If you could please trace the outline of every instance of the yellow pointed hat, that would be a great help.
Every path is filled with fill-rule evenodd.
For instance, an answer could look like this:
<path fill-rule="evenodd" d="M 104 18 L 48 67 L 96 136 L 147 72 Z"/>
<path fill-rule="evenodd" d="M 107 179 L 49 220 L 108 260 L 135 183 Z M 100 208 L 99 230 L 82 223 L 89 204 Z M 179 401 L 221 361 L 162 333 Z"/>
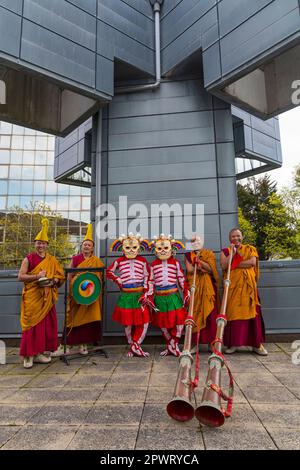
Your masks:
<path fill-rule="evenodd" d="M 36 235 L 35 240 L 36 242 L 37 240 L 42 241 L 49 242 L 48 235 L 48 231 L 49 223 L 48 219 L 45 218 L 41 220 L 42 228 L 40 232 Z"/>
<path fill-rule="evenodd" d="M 87 226 L 87 231 L 85 237 L 83 241 L 87 241 L 88 240 L 94 242 L 93 237 L 93 228 L 91 223 L 90 222 Z"/>

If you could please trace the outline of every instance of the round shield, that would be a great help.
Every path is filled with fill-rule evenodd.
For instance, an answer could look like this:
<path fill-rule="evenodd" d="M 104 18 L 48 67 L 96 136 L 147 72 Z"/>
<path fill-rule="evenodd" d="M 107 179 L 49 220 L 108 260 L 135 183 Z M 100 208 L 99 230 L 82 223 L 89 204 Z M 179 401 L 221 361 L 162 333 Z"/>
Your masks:
<path fill-rule="evenodd" d="M 98 276 L 93 273 L 86 272 L 86 273 L 78 274 L 73 283 L 72 292 L 73 297 L 76 303 L 84 305 L 89 305 L 96 301 L 99 296 L 101 292 L 102 284 L 101 286 L 101 281 Z"/>

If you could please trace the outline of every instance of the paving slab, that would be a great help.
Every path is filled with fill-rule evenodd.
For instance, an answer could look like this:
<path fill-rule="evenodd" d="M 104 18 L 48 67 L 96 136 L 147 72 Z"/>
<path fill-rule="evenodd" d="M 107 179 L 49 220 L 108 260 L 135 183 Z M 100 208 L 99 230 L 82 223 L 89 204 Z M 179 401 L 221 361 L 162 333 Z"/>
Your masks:
<path fill-rule="evenodd" d="M 55 426 L 37 426 L 25 425 L 2 447 L 2 450 L 62 450 L 66 448 L 76 433 L 78 426 L 68 426 L 60 425 L 59 427 Z"/>
<path fill-rule="evenodd" d="M 134 450 L 138 432 L 138 425 L 114 426 L 103 426 L 102 423 L 97 426 L 82 426 L 75 435 L 67 449 L 74 450 L 82 449 L 87 450 L 103 450 L 107 449 L 116 450 Z"/>
<path fill-rule="evenodd" d="M 204 445 L 202 435 L 199 429 L 192 430 L 189 428 L 184 428 L 182 427 L 173 429 L 169 428 L 159 429 L 159 431 L 155 428 L 150 428 L 147 426 L 141 426 L 136 445 L 136 450 L 204 450 Z"/>
<path fill-rule="evenodd" d="M 139 373 L 141 372 L 131 373 L 119 373 L 115 372 L 110 378 L 109 383 L 109 385 L 116 385 L 123 386 L 127 385 L 133 387 L 144 387 L 148 385 L 149 379 L 149 373 L 147 372 Z"/>
<path fill-rule="evenodd" d="M 275 444 L 264 427 L 258 424 L 239 427 L 238 425 L 233 427 L 227 422 L 220 428 L 207 428 L 203 429 L 203 437 L 206 449 L 209 450 L 276 450 L 277 448 Z"/>
<path fill-rule="evenodd" d="M 6 406 L 0 405 L 0 425 L 9 425 L 13 426 L 26 424 L 34 415 L 36 415 L 41 408 L 41 405 L 35 404 L 11 404 L 9 403 L 4 405 Z"/>
<path fill-rule="evenodd" d="M 67 386 L 54 392 L 48 404 L 63 403 L 86 403 L 93 404 L 99 397 L 102 392 L 103 388 L 102 386 L 98 386 L 93 388 L 68 388 Z"/>
<path fill-rule="evenodd" d="M 90 409 L 92 405 L 77 403 L 75 404 L 47 404 L 41 409 L 33 416 L 28 420 L 29 424 L 48 424 L 71 425 L 78 425 L 82 424 Z"/>
<path fill-rule="evenodd" d="M 39 376 L 34 378 L 29 381 L 26 382 L 25 387 L 28 388 L 50 388 L 50 389 L 59 387 L 63 387 L 70 379 L 70 375 L 68 374 L 40 374 Z"/>
<path fill-rule="evenodd" d="M 300 433 L 300 408 L 299 404 L 278 404 L 252 404 L 253 408 L 261 421 L 265 426 L 273 427 L 290 428 L 298 429 Z"/>
<path fill-rule="evenodd" d="M 15 426 L 9 425 L 11 426 L 0 425 L 0 448 L 14 436 L 19 430 L 19 429 L 23 429 L 19 426 Z"/>
<path fill-rule="evenodd" d="M 124 403 L 132 403 L 139 402 L 144 403 L 147 391 L 147 387 L 138 387 L 130 386 L 124 387 L 124 385 L 120 386 L 112 385 L 110 386 L 106 386 L 101 393 L 97 401 L 96 400 L 96 405 L 104 406 L 103 403 L 117 403 L 115 402 Z"/>
<path fill-rule="evenodd" d="M 143 409 L 143 404 L 130 404 L 126 403 L 108 404 L 106 402 L 105 406 L 101 406 L 95 405 L 91 408 L 89 413 L 84 421 L 85 424 L 89 424 L 116 425 L 132 425 L 136 426 L 139 425 Z"/>
<path fill-rule="evenodd" d="M 273 427 L 267 426 L 267 430 L 274 441 L 278 449 L 285 450 L 300 450 L 300 434 L 299 429 L 282 429 L 277 427 Z"/>
<path fill-rule="evenodd" d="M 66 387 L 71 388 L 75 388 L 79 387 L 80 388 L 84 387 L 82 388 L 92 387 L 90 388 L 98 387 L 102 387 L 107 383 L 110 378 L 111 373 L 107 372 L 103 372 L 103 373 L 97 375 L 91 374 L 77 374 L 72 377 L 66 384 Z"/>
<path fill-rule="evenodd" d="M 5 374 L 0 376 L 0 389 L 4 388 L 8 388 L 21 387 L 27 384 L 31 381 L 34 376 L 18 375 L 9 375 Z"/>

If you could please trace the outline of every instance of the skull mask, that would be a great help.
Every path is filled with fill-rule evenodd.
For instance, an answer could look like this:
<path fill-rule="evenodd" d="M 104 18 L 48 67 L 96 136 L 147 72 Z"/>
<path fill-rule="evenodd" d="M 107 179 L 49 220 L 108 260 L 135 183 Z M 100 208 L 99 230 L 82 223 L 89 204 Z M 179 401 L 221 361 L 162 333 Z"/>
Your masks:
<path fill-rule="evenodd" d="M 171 241 L 167 239 L 158 239 L 155 243 L 155 253 L 158 258 L 162 260 L 164 260 L 169 259 L 172 255 L 172 248 Z"/>
<path fill-rule="evenodd" d="M 127 237 L 122 243 L 122 250 L 126 258 L 130 259 L 134 259 L 139 254 L 140 248 L 140 242 L 137 238 L 133 237 Z"/>

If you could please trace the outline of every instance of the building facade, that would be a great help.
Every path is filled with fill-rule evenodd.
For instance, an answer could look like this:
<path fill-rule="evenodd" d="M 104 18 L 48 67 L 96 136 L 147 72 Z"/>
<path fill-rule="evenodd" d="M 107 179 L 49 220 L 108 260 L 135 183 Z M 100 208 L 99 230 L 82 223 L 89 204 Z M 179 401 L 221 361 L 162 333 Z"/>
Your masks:
<path fill-rule="evenodd" d="M 109 248 L 110 241 L 123 227 L 124 216 L 120 211 L 120 196 L 125 197 L 131 212 L 126 214 L 130 222 L 137 214 L 132 210 L 143 207 L 139 225 L 130 225 L 150 237 L 159 231 L 164 221 L 171 220 L 170 232 L 179 237 L 176 215 L 158 215 L 159 223 L 152 227 L 153 217 L 148 211 L 156 204 L 184 206 L 190 204 L 190 220 L 194 223 L 199 213 L 204 214 L 201 232 L 207 247 L 218 253 L 227 241 L 228 229 L 237 224 L 236 179 L 282 166 L 277 115 L 297 105 L 292 99 L 293 87 L 300 74 L 300 6 L 298 0 L 260 0 L 253 2 L 242 0 L 16 0 L 0 0 L 0 78 L 2 82 L 0 119 L 60 136 L 55 145 L 54 178 L 57 183 L 88 186 L 90 174 L 91 200 L 91 217 L 97 230 L 110 221 L 117 224 L 115 232 L 108 230 L 105 237 L 96 244 L 97 253 L 108 263 L 111 259 Z M 105 331 L 118 334 L 118 329 L 110 322 L 110 313 L 116 298 L 114 287 L 108 283 L 106 300 Z M 102 212 L 105 204 L 113 206 L 116 212 L 113 216 Z M 300 328 L 299 311 L 293 330 Z M 278 302 L 273 309 L 275 323 Z M 184 242 L 189 236 L 181 231 Z M 268 290 L 271 305 L 274 298 Z"/>

